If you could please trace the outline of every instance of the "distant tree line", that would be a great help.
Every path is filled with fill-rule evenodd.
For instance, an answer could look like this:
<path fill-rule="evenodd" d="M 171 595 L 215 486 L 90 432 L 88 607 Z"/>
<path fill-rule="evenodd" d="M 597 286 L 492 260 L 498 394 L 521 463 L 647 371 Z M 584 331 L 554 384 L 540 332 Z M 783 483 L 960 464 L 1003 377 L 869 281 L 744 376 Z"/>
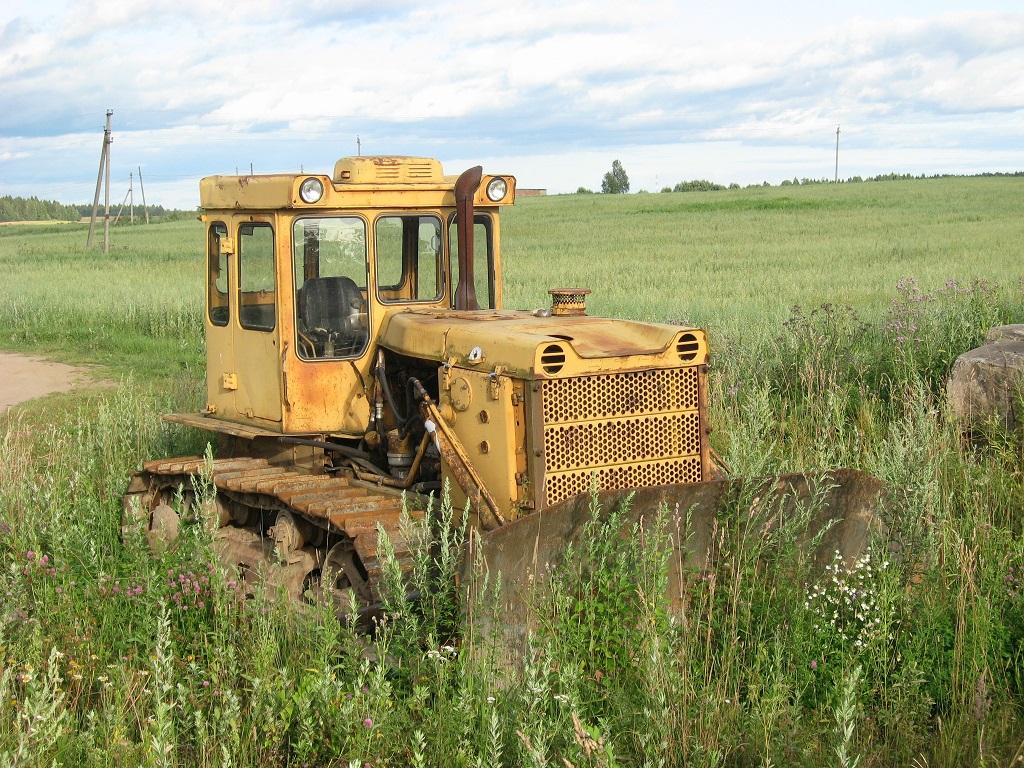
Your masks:
<path fill-rule="evenodd" d="M 918 175 L 893 173 L 881 174 L 864 178 L 858 175 L 840 181 L 839 183 L 850 183 L 949 178 L 1004 177 L 1024 177 L 1024 170 L 1014 172 L 987 172 L 975 174 L 948 174 Z M 731 189 L 741 189 L 740 185 L 734 182 L 726 186 L 705 180 L 681 181 L 672 187 L 664 186 L 660 192 L 688 192 L 697 191 L 701 192 Z M 813 179 L 795 177 L 791 180 L 783 180 L 778 186 L 800 186 L 835 183 L 833 179 L 827 178 Z M 768 187 L 772 186 L 767 180 L 760 184 L 751 184 L 746 187 Z"/>
<path fill-rule="evenodd" d="M 904 180 L 954 178 L 1017 177 L 1024 177 L 1024 170 L 1014 172 L 985 172 L 974 174 L 946 174 L 920 175 L 893 173 L 881 174 L 864 178 L 858 175 L 840 181 L 839 183 L 853 183 Z M 661 193 L 680 192 L 703 192 L 741 189 L 741 185 L 734 182 L 727 186 L 703 179 L 681 181 L 673 186 L 666 186 L 661 189 Z M 617 193 L 628 192 L 629 186 L 628 177 L 617 159 L 613 164 L 612 171 L 605 174 L 601 191 L 605 193 Z M 816 179 L 795 177 L 791 180 L 784 180 L 777 186 L 801 186 L 834 183 L 833 179 L 823 177 Z M 593 190 L 580 186 L 575 194 L 593 194 Z M 767 181 L 760 184 L 748 184 L 746 188 L 774 186 Z"/>
<path fill-rule="evenodd" d="M 81 217 L 77 206 L 63 204 L 56 201 L 42 200 L 34 196 L 29 198 L 8 196 L 0 197 L 0 222 L 29 221 L 78 221 Z"/>
<path fill-rule="evenodd" d="M 148 205 L 144 207 L 136 204 L 133 211 L 137 220 L 140 216 L 145 220 L 145 212 L 147 208 L 151 218 L 160 218 L 165 221 L 196 218 L 197 214 L 196 210 L 167 209 L 160 205 Z M 77 205 L 81 217 L 90 217 L 92 212 L 92 204 Z M 121 220 L 124 221 L 129 215 L 129 208 L 126 204 L 121 214 Z M 111 217 L 115 216 L 121 205 L 111 207 Z M 102 206 L 98 213 L 102 216 Z"/>
<path fill-rule="evenodd" d="M 706 180 L 693 180 L 691 181 L 682 181 L 671 187 L 666 186 L 660 191 L 667 192 L 718 191 L 727 189 L 739 189 L 740 185 L 732 182 L 729 187 Z"/>
<path fill-rule="evenodd" d="M 65 204 L 51 200 L 41 200 L 36 197 L 23 198 L 7 195 L 0 198 L 0 222 L 37 221 L 59 221 L 78 222 L 81 218 L 91 216 L 93 204 Z M 145 220 L 145 211 L 147 207 L 151 218 L 159 218 L 164 221 L 192 219 L 197 215 L 196 209 L 187 210 L 167 209 L 160 205 L 149 205 L 145 207 L 136 204 L 135 209 L 136 221 Z M 125 221 L 129 215 L 129 209 L 126 205 L 120 220 Z M 119 206 L 112 206 L 111 212 L 112 219 L 116 214 Z M 102 207 L 98 210 L 102 217 Z"/>

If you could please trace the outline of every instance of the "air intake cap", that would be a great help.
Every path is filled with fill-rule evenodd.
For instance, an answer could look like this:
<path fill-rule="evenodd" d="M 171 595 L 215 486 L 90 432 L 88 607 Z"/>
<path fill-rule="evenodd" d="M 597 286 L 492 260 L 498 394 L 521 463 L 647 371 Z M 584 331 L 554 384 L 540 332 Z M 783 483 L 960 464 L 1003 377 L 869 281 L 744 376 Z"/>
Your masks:
<path fill-rule="evenodd" d="M 566 288 L 562 289 L 551 289 L 547 292 L 552 296 L 552 307 L 551 312 L 553 316 L 582 316 L 586 314 L 585 297 L 592 291 L 584 288 Z"/>

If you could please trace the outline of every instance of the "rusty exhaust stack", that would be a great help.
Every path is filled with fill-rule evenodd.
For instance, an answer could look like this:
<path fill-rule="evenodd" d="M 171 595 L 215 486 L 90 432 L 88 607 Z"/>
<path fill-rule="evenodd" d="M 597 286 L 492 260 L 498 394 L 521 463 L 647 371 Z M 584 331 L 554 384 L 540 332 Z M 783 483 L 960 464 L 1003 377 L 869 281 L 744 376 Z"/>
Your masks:
<path fill-rule="evenodd" d="M 473 249 L 474 212 L 473 199 L 482 177 L 482 166 L 477 166 L 464 172 L 457 181 L 454 189 L 456 198 L 458 245 L 459 282 L 455 292 L 455 308 L 461 310 L 473 310 L 480 309 L 475 290 L 475 283 Z"/>

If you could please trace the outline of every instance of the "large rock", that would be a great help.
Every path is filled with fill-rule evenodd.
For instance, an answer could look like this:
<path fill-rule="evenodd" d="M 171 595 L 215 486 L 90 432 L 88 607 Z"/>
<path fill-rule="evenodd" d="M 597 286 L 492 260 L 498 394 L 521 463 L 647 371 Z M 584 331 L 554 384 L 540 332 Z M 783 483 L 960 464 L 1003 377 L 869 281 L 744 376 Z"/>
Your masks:
<path fill-rule="evenodd" d="M 989 329 L 986 335 L 986 342 L 994 342 L 1002 340 L 1013 341 L 1024 341 L 1024 324 L 1010 324 Z"/>
<path fill-rule="evenodd" d="M 951 406 L 957 419 L 967 424 L 996 419 L 1008 429 L 1016 429 L 1020 417 L 1018 411 L 1024 379 L 1024 324 L 999 326 L 988 331 L 989 343 L 961 355 L 954 364 L 948 386 L 948 394 Z"/>

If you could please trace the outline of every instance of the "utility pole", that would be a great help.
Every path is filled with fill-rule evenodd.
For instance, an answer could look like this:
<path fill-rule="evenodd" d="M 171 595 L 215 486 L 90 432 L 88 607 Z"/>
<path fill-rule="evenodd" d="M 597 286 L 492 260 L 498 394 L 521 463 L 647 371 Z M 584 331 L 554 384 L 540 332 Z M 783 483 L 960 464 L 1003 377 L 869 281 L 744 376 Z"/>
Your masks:
<path fill-rule="evenodd" d="M 134 205 L 133 186 L 133 182 L 134 172 L 130 172 L 129 201 L 130 199 L 130 223 L 134 225 Z"/>
<path fill-rule="evenodd" d="M 106 168 L 107 180 L 107 197 L 108 205 L 106 213 L 107 219 L 109 219 L 109 146 L 112 141 L 111 130 L 111 122 L 112 110 L 108 109 L 106 113 L 106 121 L 94 199 L 87 242 L 87 248 L 91 248 L 97 214 L 101 184 L 104 176 L 104 171 Z M 109 237 L 105 222 L 104 253 L 109 249 Z"/>
<path fill-rule="evenodd" d="M 838 183 L 839 152 L 840 131 L 840 127 L 841 126 L 837 125 L 836 138 L 836 149 L 835 172 L 835 183 Z"/>
<path fill-rule="evenodd" d="M 149 224 L 149 217 L 148 208 L 146 203 L 144 189 L 143 178 L 141 170 L 141 166 L 138 167 L 140 182 L 140 190 L 142 198 L 142 203 L 145 213 L 145 218 L 146 224 Z"/>
<path fill-rule="evenodd" d="M 109 253 L 110 204 L 110 183 L 111 161 L 111 152 L 112 136 L 109 127 L 107 128 L 107 146 L 105 172 L 104 215 L 104 253 Z M 108 109 L 108 125 L 110 116 L 112 111 Z"/>

